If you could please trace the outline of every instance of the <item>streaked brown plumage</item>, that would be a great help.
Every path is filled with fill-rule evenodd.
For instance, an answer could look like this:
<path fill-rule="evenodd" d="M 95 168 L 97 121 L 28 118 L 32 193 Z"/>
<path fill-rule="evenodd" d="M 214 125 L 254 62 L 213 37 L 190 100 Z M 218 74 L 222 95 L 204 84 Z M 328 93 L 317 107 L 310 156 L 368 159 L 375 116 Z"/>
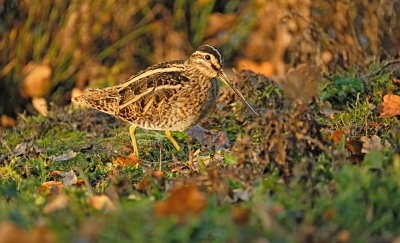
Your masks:
<path fill-rule="evenodd" d="M 73 100 L 86 103 L 90 106 L 103 112 L 108 113 L 132 124 L 131 135 L 135 153 L 138 153 L 134 136 L 134 128 L 139 127 L 154 130 L 165 130 L 167 135 L 179 151 L 179 146 L 173 139 L 169 131 L 182 131 L 194 125 L 205 117 L 214 104 L 218 94 L 219 87 L 218 76 L 235 91 L 241 99 L 254 113 L 258 114 L 254 109 L 227 78 L 222 69 L 223 60 L 221 55 L 214 47 L 207 45 L 202 45 L 186 60 L 172 61 L 155 65 L 141 71 L 124 82 L 115 86 L 93 90 L 88 94 L 73 98 Z"/>

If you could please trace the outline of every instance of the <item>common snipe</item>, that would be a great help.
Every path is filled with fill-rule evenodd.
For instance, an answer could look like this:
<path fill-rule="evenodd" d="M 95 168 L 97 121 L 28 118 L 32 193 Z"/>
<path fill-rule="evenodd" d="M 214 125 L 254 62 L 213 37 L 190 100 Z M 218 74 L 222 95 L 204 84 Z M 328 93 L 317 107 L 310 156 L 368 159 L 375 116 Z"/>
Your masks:
<path fill-rule="evenodd" d="M 132 124 L 129 129 L 134 151 L 138 155 L 135 133 L 136 127 L 153 130 L 164 130 L 166 135 L 179 152 L 180 148 L 171 135 L 171 131 L 182 131 L 194 125 L 204 118 L 213 106 L 217 97 L 219 89 L 218 77 L 226 84 L 230 86 L 239 97 L 255 114 L 260 115 L 229 80 L 222 69 L 223 61 L 221 54 L 213 47 L 209 45 L 202 45 L 186 60 L 177 60 L 154 65 L 134 75 L 124 82 L 115 86 L 99 89 L 90 90 L 89 94 L 73 98 L 74 101 L 83 102 L 96 109 L 115 116 Z"/>

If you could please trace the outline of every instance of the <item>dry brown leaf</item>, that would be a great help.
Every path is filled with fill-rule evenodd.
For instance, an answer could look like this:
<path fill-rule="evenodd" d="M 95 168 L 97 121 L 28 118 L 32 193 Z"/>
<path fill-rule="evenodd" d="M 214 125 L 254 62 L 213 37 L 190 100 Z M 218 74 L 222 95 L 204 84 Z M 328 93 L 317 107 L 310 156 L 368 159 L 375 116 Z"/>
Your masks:
<path fill-rule="evenodd" d="M 295 68 L 291 68 L 286 74 L 286 79 L 280 81 L 279 84 L 281 88 L 285 91 L 289 99 L 294 100 L 298 99 L 307 104 L 311 102 L 313 98 L 318 96 L 318 86 L 322 79 L 321 67 L 304 64 L 300 64 Z"/>
<path fill-rule="evenodd" d="M 46 116 L 48 115 L 48 109 L 47 102 L 45 98 L 33 97 L 32 100 L 32 104 L 33 106 L 41 115 Z"/>
<path fill-rule="evenodd" d="M 17 121 L 15 119 L 4 114 L 1 117 L 1 126 L 6 127 L 15 127 L 17 125 Z"/>
<path fill-rule="evenodd" d="M 251 60 L 247 59 L 239 59 L 237 63 L 236 67 L 238 70 L 247 69 L 253 71 L 253 72 L 262 74 L 266 76 L 266 77 L 270 77 L 274 72 L 274 65 L 271 63 L 266 61 L 259 63 L 257 63 Z"/>
<path fill-rule="evenodd" d="M 64 184 L 65 185 L 67 186 L 77 184 L 78 181 L 76 176 L 72 169 L 68 172 L 58 171 L 53 171 L 50 176 L 59 175 L 63 178 L 62 180 Z"/>
<path fill-rule="evenodd" d="M 381 104 L 379 104 L 377 108 L 380 113 L 380 117 L 384 118 L 388 118 L 393 117 L 397 115 L 400 115 L 400 96 L 395 95 L 391 94 L 388 94 L 383 97 L 383 101 L 384 100 Z"/>
<path fill-rule="evenodd" d="M 112 163 L 117 165 L 117 166 L 121 168 L 129 165 L 132 166 L 137 164 L 141 162 L 140 158 L 138 157 L 133 153 L 131 153 L 126 159 L 125 156 L 119 153 L 117 156 L 117 158 L 115 161 L 112 157 Z"/>
<path fill-rule="evenodd" d="M 52 232 L 48 228 L 44 227 L 33 227 L 30 231 L 26 231 L 22 229 L 17 225 L 13 222 L 5 221 L 0 224 L 0 242 L 3 243 L 50 243 L 55 242 L 55 238 Z"/>
<path fill-rule="evenodd" d="M 251 193 L 249 189 L 233 189 L 232 192 L 231 198 L 230 202 L 247 201 L 250 199 Z"/>
<path fill-rule="evenodd" d="M 183 186 L 176 186 L 172 189 L 170 194 L 165 202 L 159 202 L 154 205 L 156 215 L 160 217 L 168 217 L 172 215 L 177 215 L 183 218 L 189 214 L 200 215 L 205 208 L 207 204 L 207 199 L 205 195 L 194 185 L 187 185 Z"/>
<path fill-rule="evenodd" d="M 359 141 L 354 139 L 350 139 L 345 142 L 345 146 L 351 153 L 350 157 L 348 158 L 350 162 L 354 163 L 358 163 L 362 161 L 364 157 L 364 155 L 361 150 L 362 150 L 362 143 Z"/>
<path fill-rule="evenodd" d="M 49 156 L 48 158 L 53 161 L 66 161 L 76 157 L 77 153 L 73 151 L 72 151 L 68 152 L 68 153 L 57 156 L 53 155 Z"/>
<path fill-rule="evenodd" d="M 115 206 L 108 196 L 104 195 L 97 196 L 96 194 L 96 196 L 92 196 L 88 198 L 87 199 L 87 203 L 93 207 L 94 209 L 99 210 L 104 209 L 106 212 L 111 211 L 115 209 Z"/>
<path fill-rule="evenodd" d="M 367 154 L 365 153 L 369 153 L 371 151 L 382 151 L 382 147 L 381 140 L 377 135 L 374 135 L 370 138 L 364 136 L 359 139 L 362 141 L 362 148 L 361 152 Z"/>
<path fill-rule="evenodd" d="M 52 213 L 59 210 L 66 208 L 68 204 L 68 198 L 66 195 L 62 194 L 61 194 L 57 196 L 43 208 L 43 213 L 48 214 L 48 213 Z"/>
<path fill-rule="evenodd" d="M 204 146 L 210 147 L 214 147 L 215 150 L 219 150 L 224 149 L 229 147 L 229 140 L 227 136 L 226 132 L 222 131 L 215 135 L 215 133 L 203 128 L 198 124 L 185 130 L 187 132 L 189 139 L 193 140 L 197 140 Z"/>
<path fill-rule="evenodd" d="M 30 63 L 24 68 L 24 72 L 28 74 L 27 75 L 24 81 L 23 89 L 21 93 L 23 96 L 34 97 L 43 97 L 49 89 L 50 85 L 50 80 L 52 72 L 51 68 L 47 65 L 34 64 Z"/>

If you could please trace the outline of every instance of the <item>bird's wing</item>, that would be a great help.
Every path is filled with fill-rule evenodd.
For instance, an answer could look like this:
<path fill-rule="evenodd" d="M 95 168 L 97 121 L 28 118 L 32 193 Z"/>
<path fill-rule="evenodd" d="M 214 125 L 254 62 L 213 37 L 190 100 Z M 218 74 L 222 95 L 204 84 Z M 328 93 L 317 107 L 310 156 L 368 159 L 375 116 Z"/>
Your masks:
<path fill-rule="evenodd" d="M 119 108 L 122 109 L 128 106 L 146 106 L 147 102 L 152 96 L 156 95 L 161 98 L 168 99 L 189 81 L 188 78 L 183 75 L 184 69 L 183 61 L 175 61 L 173 62 L 163 63 L 151 67 L 137 74 L 118 86 Z"/>

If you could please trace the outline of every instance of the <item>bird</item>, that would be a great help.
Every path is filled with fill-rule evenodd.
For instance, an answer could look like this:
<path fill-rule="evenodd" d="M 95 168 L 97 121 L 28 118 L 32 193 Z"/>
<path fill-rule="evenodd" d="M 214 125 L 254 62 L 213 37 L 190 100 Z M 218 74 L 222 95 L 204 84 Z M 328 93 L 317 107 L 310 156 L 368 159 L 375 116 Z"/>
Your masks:
<path fill-rule="evenodd" d="M 218 78 L 231 88 L 251 111 L 258 116 L 260 115 L 228 78 L 223 70 L 223 57 L 217 49 L 210 45 L 204 44 L 196 49 L 187 60 L 176 60 L 153 65 L 135 74 L 128 79 L 114 86 L 88 90 L 88 93 L 71 99 L 78 103 L 85 103 L 91 107 L 105 113 L 110 114 L 131 124 L 129 131 L 134 152 L 138 156 L 139 154 L 135 135 L 135 131 L 137 127 L 149 130 L 163 130 L 176 149 L 181 152 L 180 147 L 173 137 L 171 131 L 183 131 L 201 121 L 213 107 L 217 98 L 219 90 Z"/>

